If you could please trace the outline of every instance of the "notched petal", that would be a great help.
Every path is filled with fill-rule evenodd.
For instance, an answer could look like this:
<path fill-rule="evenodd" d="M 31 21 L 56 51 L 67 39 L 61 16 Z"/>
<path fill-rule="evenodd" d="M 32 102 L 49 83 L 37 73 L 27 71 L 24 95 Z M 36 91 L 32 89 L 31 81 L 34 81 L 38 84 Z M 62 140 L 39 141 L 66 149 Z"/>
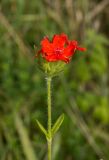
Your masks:
<path fill-rule="evenodd" d="M 77 46 L 76 49 L 82 51 L 86 51 L 86 48 L 84 48 Z"/>

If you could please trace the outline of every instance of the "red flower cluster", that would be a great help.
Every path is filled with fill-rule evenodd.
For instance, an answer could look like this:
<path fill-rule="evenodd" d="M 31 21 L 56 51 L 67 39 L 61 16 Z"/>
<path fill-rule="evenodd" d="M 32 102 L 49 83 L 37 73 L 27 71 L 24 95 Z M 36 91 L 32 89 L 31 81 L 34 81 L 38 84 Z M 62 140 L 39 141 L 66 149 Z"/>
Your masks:
<path fill-rule="evenodd" d="M 67 35 L 63 34 L 59 34 L 61 35 L 54 35 L 54 36 L 51 42 L 49 41 L 48 37 L 45 37 L 41 42 L 41 50 L 37 53 L 42 54 L 42 57 L 48 61 L 51 62 L 60 61 L 60 60 L 65 62 L 68 63 L 71 58 L 74 54 L 76 50 L 84 51 L 87 49 L 79 47 L 77 41 L 73 40 L 74 41 L 68 40 L 68 39 Z"/>

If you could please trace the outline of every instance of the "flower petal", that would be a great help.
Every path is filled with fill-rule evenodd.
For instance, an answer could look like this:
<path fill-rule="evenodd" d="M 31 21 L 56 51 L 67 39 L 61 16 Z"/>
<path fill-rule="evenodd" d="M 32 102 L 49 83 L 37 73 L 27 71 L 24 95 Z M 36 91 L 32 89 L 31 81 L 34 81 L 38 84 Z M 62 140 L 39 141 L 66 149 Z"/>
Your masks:
<path fill-rule="evenodd" d="M 63 61 L 67 63 L 69 63 L 70 59 L 67 57 L 63 55 L 60 55 L 58 59 L 59 60 Z"/>
<path fill-rule="evenodd" d="M 76 49 L 82 51 L 86 51 L 86 48 L 84 48 L 77 46 Z"/>
<path fill-rule="evenodd" d="M 73 55 L 75 51 L 75 46 L 71 45 L 68 45 L 64 50 L 63 54 L 64 56 L 68 56 L 68 57 Z"/>
<path fill-rule="evenodd" d="M 56 55 L 52 54 L 53 55 L 49 55 L 47 56 L 46 54 L 45 59 L 50 62 L 54 62 L 58 60 Z"/>
<path fill-rule="evenodd" d="M 54 35 L 53 39 L 52 40 L 53 46 L 57 48 L 63 48 L 66 42 L 67 43 L 68 43 L 68 39 L 67 35 L 63 34 L 59 35 Z"/>
<path fill-rule="evenodd" d="M 41 42 L 42 50 L 42 52 L 47 54 L 48 55 L 54 54 L 53 53 L 53 47 L 52 42 L 51 44 L 49 40 L 46 36 Z"/>
<path fill-rule="evenodd" d="M 53 55 L 46 56 L 44 57 L 47 61 L 52 62 L 58 61 L 59 60 L 63 61 L 67 63 L 69 62 L 69 58 L 64 56 L 65 55 L 59 55 L 57 56 L 53 54 Z"/>
<path fill-rule="evenodd" d="M 69 44 L 74 45 L 72 46 L 77 46 L 78 44 L 78 42 L 74 40 L 70 41 L 69 40 Z"/>

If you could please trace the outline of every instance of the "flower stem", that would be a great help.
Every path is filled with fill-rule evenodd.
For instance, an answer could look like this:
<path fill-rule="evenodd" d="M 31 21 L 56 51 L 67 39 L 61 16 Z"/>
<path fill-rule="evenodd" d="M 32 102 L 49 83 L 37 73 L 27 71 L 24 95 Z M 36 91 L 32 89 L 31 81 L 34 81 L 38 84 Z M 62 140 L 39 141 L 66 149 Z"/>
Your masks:
<path fill-rule="evenodd" d="M 52 143 L 51 130 L 51 122 L 52 124 L 51 115 L 51 77 L 48 77 L 47 80 L 47 92 L 48 96 L 47 94 L 48 98 L 48 129 L 49 139 L 47 139 L 48 147 L 48 160 L 51 160 L 51 147 Z"/>
<path fill-rule="evenodd" d="M 48 141 L 48 160 L 51 160 L 51 141 Z"/>

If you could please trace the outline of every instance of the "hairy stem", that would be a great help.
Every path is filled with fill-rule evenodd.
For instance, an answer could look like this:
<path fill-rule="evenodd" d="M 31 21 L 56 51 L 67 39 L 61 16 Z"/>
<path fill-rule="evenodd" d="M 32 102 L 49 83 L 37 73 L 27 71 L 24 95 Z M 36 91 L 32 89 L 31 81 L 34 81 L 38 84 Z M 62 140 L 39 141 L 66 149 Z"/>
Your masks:
<path fill-rule="evenodd" d="M 52 124 L 51 115 L 51 77 L 48 77 L 47 80 L 47 87 L 48 101 L 48 129 L 49 139 L 47 140 L 48 146 L 48 160 L 51 160 L 51 147 L 52 143 L 51 130 L 51 122 Z"/>

